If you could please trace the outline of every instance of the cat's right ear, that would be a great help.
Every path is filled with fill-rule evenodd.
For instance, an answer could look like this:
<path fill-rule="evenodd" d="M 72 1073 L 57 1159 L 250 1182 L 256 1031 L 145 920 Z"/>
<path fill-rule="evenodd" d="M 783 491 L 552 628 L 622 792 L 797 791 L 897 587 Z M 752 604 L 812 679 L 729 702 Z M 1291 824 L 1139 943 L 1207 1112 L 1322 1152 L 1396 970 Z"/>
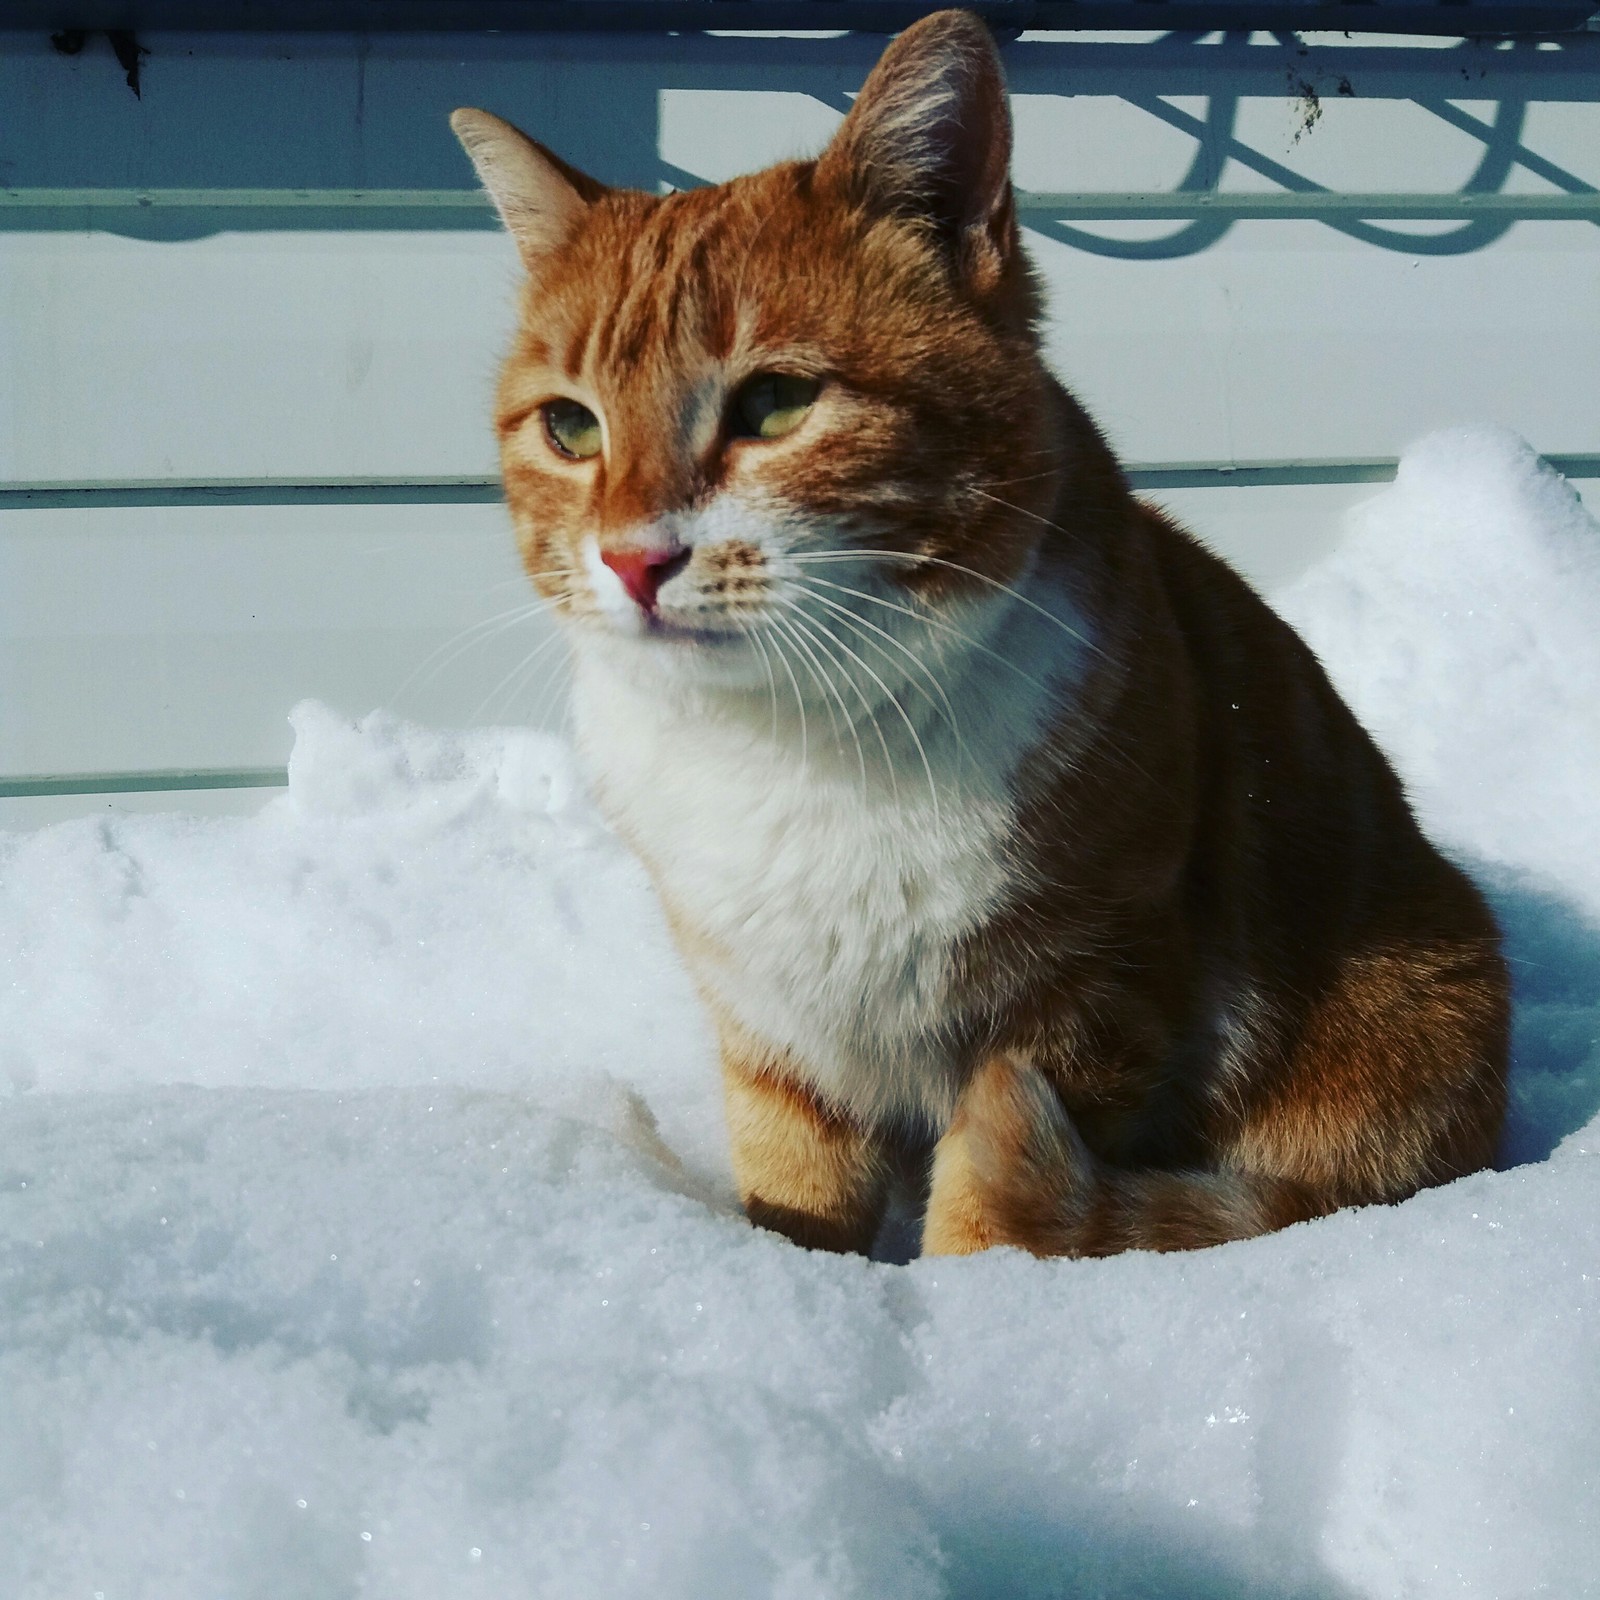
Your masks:
<path fill-rule="evenodd" d="M 542 261 L 570 235 L 586 208 L 605 193 L 605 187 L 564 162 L 506 121 L 480 109 L 462 108 L 451 113 L 450 124 L 467 153 L 531 273 L 536 274 Z"/>
<path fill-rule="evenodd" d="M 1020 247 L 1010 180 L 1011 126 L 1002 64 L 987 26 L 969 11 L 945 10 L 925 17 L 902 32 L 886 49 L 818 165 L 819 178 L 842 183 L 887 209 L 924 220 L 952 249 L 962 273 L 972 287 L 986 293 L 1000 283 L 1018 258 Z"/>

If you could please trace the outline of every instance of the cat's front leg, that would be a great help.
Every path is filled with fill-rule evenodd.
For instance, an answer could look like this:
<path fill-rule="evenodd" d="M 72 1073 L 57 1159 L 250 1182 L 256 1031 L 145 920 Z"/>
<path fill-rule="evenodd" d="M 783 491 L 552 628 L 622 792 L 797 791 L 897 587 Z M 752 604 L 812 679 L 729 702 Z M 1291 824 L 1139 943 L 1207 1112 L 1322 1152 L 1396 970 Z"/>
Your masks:
<path fill-rule="evenodd" d="M 1121 1169 L 1105 1164 L 1088 1148 L 1047 1076 L 1024 1058 L 1000 1054 L 981 1067 L 963 1091 L 949 1129 L 935 1149 L 923 1240 L 923 1254 L 968 1254 L 996 1245 L 1014 1245 L 1041 1256 L 1104 1256 L 1131 1249 L 1166 1251 L 1199 1248 L 1261 1234 L 1333 1210 L 1338 1198 L 1303 1182 L 1234 1165 L 1183 1171 Z"/>
<path fill-rule="evenodd" d="M 983 1064 L 964 1089 L 949 1128 L 935 1147 L 923 1233 L 924 1255 L 967 1255 L 1001 1244 L 1020 1245 L 1040 1254 L 1068 1253 L 1077 1196 L 1086 1201 L 1094 1186 L 1094 1162 L 1049 1083 L 1030 1063 L 1002 1054 Z"/>
<path fill-rule="evenodd" d="M 778 1231 L 804 1247 L 865 1254 L 869 1250 L 883 1216 L 888 1194 L 890 1163 L 881 1140 L 810 1091 L 782 1057 L 725 1028 L 722 1034 L 722 1058 L 727 1116 L 735 1177 L 747 1215 L 758 1226 Z"/>

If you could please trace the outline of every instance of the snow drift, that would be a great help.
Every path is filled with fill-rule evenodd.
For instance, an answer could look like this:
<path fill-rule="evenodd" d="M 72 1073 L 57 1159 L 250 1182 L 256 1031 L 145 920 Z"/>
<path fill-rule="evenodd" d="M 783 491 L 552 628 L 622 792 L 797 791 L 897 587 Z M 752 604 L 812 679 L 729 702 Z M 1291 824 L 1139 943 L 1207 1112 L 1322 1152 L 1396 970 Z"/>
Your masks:
<path fill-rule="evenodd" d="M 638 868 L 588 811 L 564 746 L 529 732 L 438 733 L 301 706 L 288 795 L 252 819 L 121 817 L 0 839 L 0 1593 L 24 1600 L 317 1600 L 551 1596 L 996 1597 L 1509 1596 L 1600 1593 L 1600 1160 L 1600 852 L 1600 533 L 1564 484 L 1514 439 L 1482 431 L 1430 438 L 1354 520 L 1347 543 L 1281 601 L 1399 765 L 1435 835 L 1481 876 L 1503 916 L 1518 990 L 1514 1100 L 1502 1172 L 1192 1256 L 1040 1263 L 1010 1252 L 901 1266 L 807 1254 L 742 1222 L 727 1177 L 710 1040 Z"/>

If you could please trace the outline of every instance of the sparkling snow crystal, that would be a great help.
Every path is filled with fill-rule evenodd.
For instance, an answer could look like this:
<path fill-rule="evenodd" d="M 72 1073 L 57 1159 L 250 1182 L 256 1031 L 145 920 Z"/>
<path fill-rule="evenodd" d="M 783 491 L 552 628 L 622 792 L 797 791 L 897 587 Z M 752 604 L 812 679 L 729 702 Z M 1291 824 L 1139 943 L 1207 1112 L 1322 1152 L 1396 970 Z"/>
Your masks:
<path fill-rule="evenodd" d="M 1518 989 L 1514 1101 L 1501 1171 L 1266 1238 L 1184 1256 L 1041 1263 L 1011 1252 L 901 1266 L 808 1254 L 743 1222 L 730 1190 L 711 1042 L 641 872 L 589 809 L 560 742 L 525 732 L 438 733 L 301 706 L 289 793 L 254 818 L 119 817 L 0 837 L 0 1587 L 19 1600 L 438 1600 L 453 1597 L 1180 1597 L 1577 1596 L 1600 1588 L 1600 533 L 1564 484 L 1513 438 L 1479 431 L 1424 440 L 1326 563 L 1280 600 L 1401 770 L 1435 836 L 1479 875 L 1501 910 Z"/>

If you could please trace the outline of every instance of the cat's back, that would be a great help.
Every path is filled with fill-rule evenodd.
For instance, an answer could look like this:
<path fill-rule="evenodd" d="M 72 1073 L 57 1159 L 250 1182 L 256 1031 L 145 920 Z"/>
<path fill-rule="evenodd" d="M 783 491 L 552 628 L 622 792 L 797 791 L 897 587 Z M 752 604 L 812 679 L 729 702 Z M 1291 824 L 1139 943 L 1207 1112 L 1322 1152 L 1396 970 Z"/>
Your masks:
<path fill-rule="evenodd" d="M 1425 837 L 1392 764 L 1339 694 L 1311 648 L 1231 565 L 1158 509 L 1136 501 L 1133 514 L 1191 682 L 1196 776 L 1195 858 L 1208 865 L 1218 891 L 1247 899 L 1258 942 L 1281 951 L 1336 952 L 1343 943 L 1362 944 L 1406 925 L 1447 927 L 1464 939 L 1497 942 L 1494 920 L 1476 887 Z"/>

